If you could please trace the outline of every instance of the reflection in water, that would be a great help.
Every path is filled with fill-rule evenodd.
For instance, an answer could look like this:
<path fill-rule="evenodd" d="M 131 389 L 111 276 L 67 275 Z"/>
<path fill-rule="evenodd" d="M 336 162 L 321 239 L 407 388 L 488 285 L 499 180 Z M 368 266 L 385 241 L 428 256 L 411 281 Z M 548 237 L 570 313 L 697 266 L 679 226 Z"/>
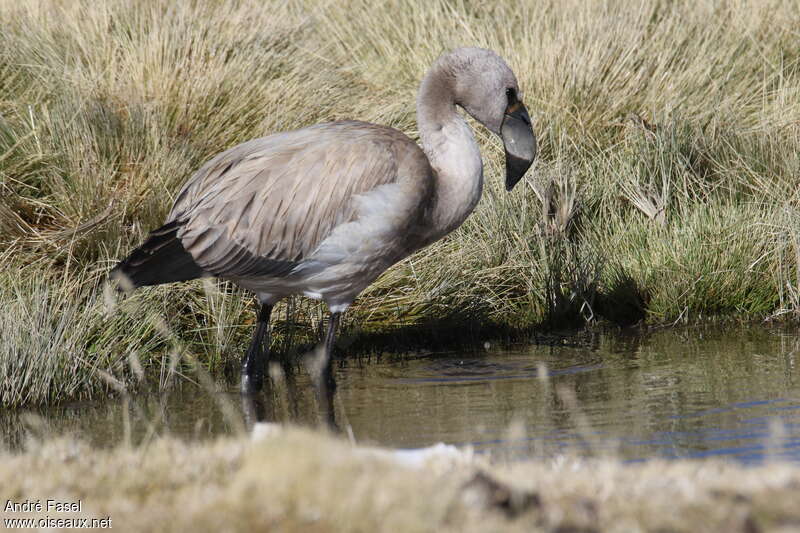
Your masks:
<path fill-rule="evenodd" d="M 800 462 L 800 371 L 797 366 L 800 335 L 772 329 L 694 329 L 661 331 L 645 336 L 596 335 L 584 346 L 532 346 L 475 353 L 440 353 L 421 356 L 388 356 L 346 360 L 337 368 L 336 416 L 341 427 L 350 427 L 357 440 L 399 447 L 427 446 L 441 441 L 514 457 L 547 457 L 561 452 L 617 455 L 625 459 L 726 456 L 745 462 L 761 461 L 767 454 Z M 301 371 L 278 376 L 257 403 L 243 404 L 235 386 L 217 395 L 185 386 L 164 396 L 142 395 L 128 402 L 115 401 L 99 405 L 76 404 L 40 411 L 36 420 L 18 410 L 0 414 L 0 434 L 10 447 L 22 445 L 26 429 L 35 433 L 71 431 L 102 445 L 141 440 L 164 433 L 199 439 L 230 432 L 257 418 L 313 425 L 322 423 L 315 391 L 307 375 Z"/>

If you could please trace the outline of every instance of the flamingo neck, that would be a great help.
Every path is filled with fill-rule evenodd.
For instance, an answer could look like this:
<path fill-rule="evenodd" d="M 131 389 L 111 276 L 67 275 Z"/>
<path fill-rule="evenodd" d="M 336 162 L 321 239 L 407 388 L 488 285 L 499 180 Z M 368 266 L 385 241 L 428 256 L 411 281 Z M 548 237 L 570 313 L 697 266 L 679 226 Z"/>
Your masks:
<path fill-rule="evenodd" d="M 433 238 L 438 238 L 459 227 L 475 207 L 481 196 L 483 184 L 483 165 L 479 148 L 472 130 L 466 121 L 456 110 L 455 75 L 444 65 L 437 63 L 423 79 L 417 98 L 417 118 L 422 147 L 434 172 L 434 197 L 429 221 Z"/>

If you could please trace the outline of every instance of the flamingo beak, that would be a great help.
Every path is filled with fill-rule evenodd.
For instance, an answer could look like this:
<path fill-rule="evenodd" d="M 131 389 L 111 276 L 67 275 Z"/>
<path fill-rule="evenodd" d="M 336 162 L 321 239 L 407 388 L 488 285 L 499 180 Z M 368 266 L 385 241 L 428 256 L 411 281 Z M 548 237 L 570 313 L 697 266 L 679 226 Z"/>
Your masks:
<path fill-rule="evenodd" d="M 520 181 L 532 164 L 536 157 L 538 151 L 536 138 L 533 132 L 530 118 L 526 108 L 521 101 L 517 101 L 507 107 L 500 132 L 504 144 L 506 159 L 506 191 L 511 191 L 516 184 Z"/>

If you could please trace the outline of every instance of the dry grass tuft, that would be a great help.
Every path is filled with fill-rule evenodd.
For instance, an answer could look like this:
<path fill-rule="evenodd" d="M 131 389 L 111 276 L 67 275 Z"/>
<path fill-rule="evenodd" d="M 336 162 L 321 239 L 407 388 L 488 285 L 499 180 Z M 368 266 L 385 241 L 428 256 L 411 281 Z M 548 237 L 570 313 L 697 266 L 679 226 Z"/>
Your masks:
<path fill-rule="evenodd" d="M 556 459 L 550 462 L 492 463 L 482 460 L 429 459 L 420 470 L 394 461 L 389 454 L 354 446 L 319 433 L 288 428 L 256 442 L 243 438 L 191 444 L 161 438 L 140 449 L 126 447 L 99 451 L 70 439 L 32 445 L 28 452 L 0 456 L 0 493 L 13 501 L 54 499 L 82 503 L 82 517 L 111 517 L 113 527 L 134 531 L 242 531 L 264 530 L 295 531 L 691 531 L 746 532 L 795 528 L 800 521 L 797 499 L 800 495 L 800 469 L 777 463 L 751 469 L 717 462 L 652 462 L 624 466 L 613 460 Z M 25 513 L 15 516 L 31 518 L 40 515 Z M 15 515 L 3 512 L 4 520 Z M 52 517 L 70 516 L 51 512 Z"/>

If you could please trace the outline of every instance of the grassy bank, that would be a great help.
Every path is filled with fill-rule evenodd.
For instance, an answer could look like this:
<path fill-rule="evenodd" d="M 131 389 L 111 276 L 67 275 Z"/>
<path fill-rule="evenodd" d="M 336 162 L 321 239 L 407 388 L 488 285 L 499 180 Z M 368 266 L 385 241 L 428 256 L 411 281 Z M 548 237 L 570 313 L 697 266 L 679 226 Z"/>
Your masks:
<path fill-rule="evenodd" d="M 548 462 L 496 463 L 463 455 L 439 454 L 419 464 L 400 463 L 390 452 L 354 446 L 315 432 L 287 429 L 255 442 L 244 437 L 192 444 L 161 438 L 141 447 L 98 451 L 73 440 L 59 440 L 43 445 L 32 444 L 28 453 L 0 454 L 0 496 L 14 502 L 37 501 L 81 502 L 81 513 L 0 513 L 3 517 L 110 518 L 113 527 L 134 531 L 184 531 L 188 527 L 202 531 L 502 531 L 592 532 L 597 531 L 697 531 L 742 532 L 792 530 L 800 524 L 800 470 L 780 463 L 751 468 L 716 462 L 653 462 L 627 466 L 610 459 L 586 460 L 561 459 Z"/>
<path fill-rule="evenodd" d="M 498 50 L 517 72 L 540 139 L 541 157 L 532 175 L 509 196 L 502 191 L 502 150 L 484 129 L 477 132 L 483 147 L 487 188 L 477 211 L 455 234 L 392 269 L 362 296 L 348 318 L 361 329 L 380 330 L 389 325 L 463 321 L 522 328 L 602 321 L 666 323 L 712 316 L 794 318 L 800 309 L 799 169 L 800 165 L 800 3 L 795 1 L 653 2 L 632 6 L 627 2 L 414 2 L 409 0 L 322 2 L 292 0 L 265 4 L 251 0 L 212 2 L 0 2 L 0 327 L 0 404 L 20 405 L 88 395 L 137 378 L 136 361 L 163 378 L 173 370 L 176 350 L 186 348 L 213 373 L 239 358 L 254 317 L 250 300 L 226 285 L 194 283 L 144 290 L 118 306 L 102 290 L 106 270 L 162 221 L 180 184 L 212 154 L 247 139 L 326 120 L 353 118 L 389 124 L 415 136 L 414 95 L 421 76 L 440 52 L 459 45 L 479 45 Z M 279 310 L 278 339 L 287 345 L 306 334 L 320 308 L 299 300 Z"/>

